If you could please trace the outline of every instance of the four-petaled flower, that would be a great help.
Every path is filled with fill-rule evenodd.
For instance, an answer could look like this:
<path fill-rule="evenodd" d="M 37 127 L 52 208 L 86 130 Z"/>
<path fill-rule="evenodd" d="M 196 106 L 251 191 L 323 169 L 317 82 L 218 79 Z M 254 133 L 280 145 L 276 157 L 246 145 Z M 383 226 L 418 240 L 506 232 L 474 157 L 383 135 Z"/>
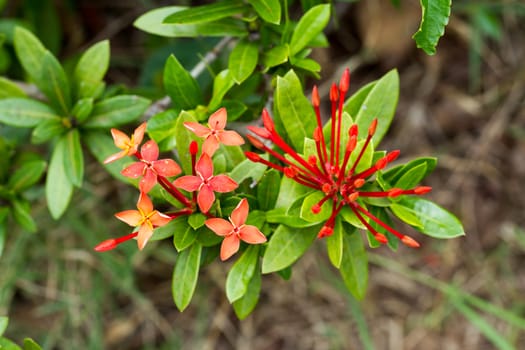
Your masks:
<path fill-rule="evenodd" d="M 141 193 L 138 200 L 137 205 L 138 210 L 127 210 L 114 214 L 118 219 L 134 227 L 139 227 L 137 238 L 138 248 L 142 250 L 152 235 L 154 228 L 166 225 L 171 219 L 171 217 L 167 215 L 154 210 L 152 202 L 145 193 Z"/>
<path fill-rule="evenodd" d="M 140 155 L 136 154 L 139 159 L 139 161 L 132 164 L 125 168 L 121 173 L 124 176 L 132 178 L 136 178 L 143 176 L 139 184 L 139 188 L 141 192 L 148 193 L 157 182 L 157 176 L 170 177 L 177 175 L 182 171 L 179 166 L 173 159 L 164 159 L 158 160 L 159 153 L 159 149 L 155 141 L 150 140 L 141 147 Z"/>
<path fill-rule="evenodd" d="M 214 191 L 223 193 L 232 191 L 236 189 L 238 185 L 235 181 L 226 175 L 213 175 L 213 165 L 212 160 L 208 154 L 203 152 L 200 157 L 195 166 L 196 176 L 188 175 L 180 177 L 173 182 L 173 185 L 189 192 L 199 191 L 197 197 L 197 202 L 200 209 L 203 213 L 207 213 L 211 207 L 215 199 Z"/>
<path fill-rule="evenodd" d="M 246 225 L 245 223 L 248 216 L 249 206 L 246 199 L 242 199 L 237 206 L 232 212 L 229 221 L 221 218 L 212 218 L 205 221 L 205 225 L 219 236 L 223 236 L 224 239 L 221 245 L 220 257 L 223 261 L 227 259 L 237 252 L 239 248 L 241 240 L 247 243 L 254 244 L 258 244 L 266 242 L 266 237 L 256 226 L 250 225 Z"/>
<path fill-rule="evenodd" d="M 105 159 L 104 164 L 109 163 L 124 157 L 133 155 L 137 153 L 139 145 L 142 142 L 147 124 L 148 123 L 144 122 L 138 127 L 135 130 L 131 137 L 131 138 L 122 132 L 116 129 L 112 128 L 111 133 L 114 140 L 115 145 L 122 150 L 122 151 L 112 155 Z"/>
<path fill-rule="evenodd" d="M 218 148 L 220 143 L 231 146 L 244 144 L 244 140 L 237 132 L 229 130 L 224 130 L 227 119 L 227 112 L 225 108 L 221 108 L 211 115 L 208 120 L 208 127 L 207 127 L 195 122 L 184 122 L 184 126 L 188 129 L 193 132 L 199 137 L 206 138 L 202 146 L 202 151 L 211 157 Z"/>

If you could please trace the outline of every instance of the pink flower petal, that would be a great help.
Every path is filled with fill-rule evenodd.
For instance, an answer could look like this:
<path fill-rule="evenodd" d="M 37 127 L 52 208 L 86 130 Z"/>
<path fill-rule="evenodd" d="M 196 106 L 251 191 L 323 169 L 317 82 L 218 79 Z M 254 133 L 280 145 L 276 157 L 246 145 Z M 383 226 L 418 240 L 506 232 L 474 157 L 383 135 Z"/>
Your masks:
<path fill-rule="evenodd" d="M 197 173 L 201 176 L 203 180 L 206 180 L 213 176 L 213 164 L 212 160 L 208 154 L 204 152 L 203 152 L 200 157 L 195 166 L 195 169 Z"/>
<path fill-rule="evenodd" d="M 202 179 L 198 176 L 197 176 L 188 175 L 177 178 L 173 183 L 174 186 L 182 189 L 189 192 L 193 192 L 199 189 L 202 184 Z"/>
<path fill-rule="evenodd" d="M 139 250 L 141 250 L 144 248 L 148 241 L 151 237 L 153 233 L 153 228 L 150 223 L 146 222 L 140 227 L 137 237 L 137 242 Z"/>
<path fill-rule="evenodd" d="M 249 209 L 249 205 L 247 199 L 243 198 L 232 212 L 230 218 L 233 224 L 237 227 L 239 227 L 245 224 L 248 214 Z"/>
<path fill-rule="evenodd" d="M 225 128 L 227 120 L 227 112 L 225 108 L 223 107 L 218 110 L 209 117 L 208 124 L 211 130 L 222 130 Z"/>
<path fill-rule="evenodd" d="M 148 167 L 143 177 L 139 183 L 139 188 L 141 192 L 148 193 L 154 186 L 157 182 L 157 176 L 155 172 L 150 168 Z"/>
<path fill-rule="evenodd" d="M 205 221 L 205 225 L 211 230 L 215 232 L 217 235 L 221 236 L 225 236 L 233 232 L 234 227 L 233 226 L 230 222 L 221 218 L 212 218 Z"/>
<path fill-rule="evenodd" d="M 238 186 L 238 184 L 232 179 L 226 175 L 221 175 L 213 176 L 209 181 L 209 183 L 211 187 L 214 191 L 223 193 L 225 192 L 229 192 L 235 190 Z"/>
<path fill-rule="evenodd" d="M 143 175 L 146 167 L 146 164 L 142 162 L 136 162 L 126 167 L 123 171 L 122 169 L 121 173 L 123 176 L 133 178 L 137 178 Z"/>
<path fill-rule="evenodd" d="M 140 125 L 140 126 L 136 128 L 132 136 L 134 145 L 138 146 L 139 145 L 140 145 L 143 139 L 147 124 L 146 122 L 145 122 Z"/>
<path fill-rule="evenodd" d="M 151 162 L 157 160 L 159 155 L 159 150 L 158 146 L 155 141 L 151 140 L 147 142 L 141 147 L 141 152 L 140 152 L 143 159 L 149 162 Z"/>
<path fill-rule="evenodd" d="M 183 122 L 184 126 L 189 130 L 195 133 L 196 136 L 201 137 L 203 138 L 208 136 L 211 132 L 211 131 L 208 127 L 204 126 L 199 123 L 195 122 Z"/>
<path fill-rule="evenodd" d="M 211 157 L 216 151 L 219 147 L 219 142 L 215 136 L 213 135 L 209 135 L 204 142 L 202 146 L 202 151 L 207 154 Z"/>
<path fill-rule="evenodd" d="M 238 251 L 240 245 L 240 241 L 237 235 L 231 235 L 226 237 L 225 238 L 221 244 L 220 259 L 223 261 L 228 259 L 229 258 Z"/>
<path fill-rule="evenodd" d="M 220 142 L 224 144 L 225 145 L 231 146 L 240 145 L 244 144 L 244 140 L 236 131 L 226 130 L 222 132 L 219 135 Z"/>
<path fill-rule="evenodd" d="M 145 193 L 141 193 L 137 202 L 137 208 L 146 216 L 150 214 L 153 210 L 153 205 L 150 199 Z"/>
<path fill-rule="evenodd" d="M 263 233 L 255 226 L 251 225 L 246 225 L 241 228 L 241 229 L 239 233 L 240 239 L 246 242 L 247 243 L 254 244 L 258 244 L 266 242 L 267 240 Z"/>
<path fill-rule="evenodd" d="M 150 216 L 150 221 L 154 227 L 160 227 L 165 225 L 171 221 L 171 217 L 165 214 L 161 213 L 157 211 L 154 211 L 154 214 Z"/>
<path fill-rule="evenodd" d="M 135 210 L 126 210 L 116 213 L 115 216 L 116 218 L 126 223 L 131 226 L 135 227 L 139 225 L 143 218 L 143 217 L 139 211 Z"/>
<path fill-rule="evenodd" d="M 125 149 L 124 151 L 119 152 L 114 154 L 110 156 L 104 160 L 104 164 L 107 164 L 124 157 L 128 155 L 128 154 Z"/>
<path fill-rule="evenodd" d="M 180 167 L 174 160 L 170 159 L 160 159 L 162 160 L 154 161 L 152 165 L 157 174 L 162 176 L 169 177 L 175 176 L 182 172 Z"/>
<path fill-rule="evenodd" d="M 126 134 L 119 130 L 112 127 L 111 132 L 115 145 L 119 148 L 122 149 L 127 149 L 130 139 Z"/>
<path fill-rule="evenodd" d="M 197 202 L 201 212 L 206 213 L 208 212 L 212 205 L 215 200 L 215 195 L 213 191 L 211 190 L 209 186 L 205 185 L 203 186 L 202 186 L 197 196 Z"/>

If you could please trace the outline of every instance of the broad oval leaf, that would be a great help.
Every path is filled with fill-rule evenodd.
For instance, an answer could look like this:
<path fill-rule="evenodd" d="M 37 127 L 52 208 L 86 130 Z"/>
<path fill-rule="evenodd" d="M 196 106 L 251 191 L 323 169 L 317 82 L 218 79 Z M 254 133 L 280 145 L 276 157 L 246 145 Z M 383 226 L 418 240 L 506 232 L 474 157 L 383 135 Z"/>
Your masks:
<path fill-rule="evenodd" d="M 195 79 L 191 75 L 172 54 L 168 59 L 165 66 L 163 78 L 164 80 L 164 87 L 172 102 L 171 103 L 173 108 L 181 110 L 190 110 L 196 108 L 203 100 L 200 87 Z"/>
<path fill-rule="evenodd" d="M 417 227 L 416 229 L 425 234 L 435 238 L 446 239 L 465 235 L 461 222 L 452 214 L 436 204 L 430 201 L 416 197 L 406 197 L 396 203 L 403 206 L 415 216 L 416 216 L 421 224 L 421 227 Z"/>
<path fill-rule="evenodd" d="M 368 260 L 366 251 L 360 234 L 354 229 L 350 229 L 348 225 L 343 223 L 346 232 L 343 236 L 343 254 L 339 270 L 345 284 L 347 288 L 358 301 L 363 298 L 366 292 L 368 281 Z"/>
<path fill-rule="evenodd" d="M 31 207 L 28 201 L 24 200 L 20 200 L 16 199 L 16 200 L 11 201 L 12 207 L 12 213 L 15 220 L 21 227 L 30 232 L 36 232 L 36 224 L 30 214 Z"/>
<path fill-rule="evenodd" d="M 335 223 L 333 232 L 330 236 L 326 237 L 326 246 L 329 259 L 333 266 L 337 268 L 340 268 L 342 260 L 343 254 L 343 239 L 345 234 L 341 220 L 337 216 Z"/>
<path fill-rule="evenodd" d="M 33 339 L 29 338 L 24 338 L 24 350 L 42 350 L 41 346 L 36 343 Z"/>
<path fill-rule="evenodd" d="M 58 219 L 65 211 L 71 199 L 73 191 L 73 185 L 66 173 L 66 169 L 64 167 L 67 148 L 67 141 L 64 135 L 56 144 L 52 154 L 46 179 L 46 196 L 48 207 L 53 218 Z"/>
<path fill-rule="evenodd" d="M 304 200 L 302 204 L 300 213 L 300 217 L 305 220 L 314 223 L 318 223 L 326 221 L 332 213 L 332 200 L 325 200 L 320 209 L 320 212 L 316 214 L 311 209 L 327 196 L 324 193 L 319 191 L 315 191 L 307 196 Z"/>
<path fill-rule="evenodd" d="M 234 168 L 232 170 L 229 174 L 230 177 L 239 184 L 245 180 L 250 178 L 256 183 L 261 179 L 264 174 L 267 167 L 261 163 L 255 163 L 247 159 L 246 159 L 241 162 Z M 262 159 L 268 159 L 267 155 L 261 155 Z"/>
<path fill-rule="evenodd" d="M 95 98 L 99 89 L 100 84 L 104 77 L 109 66 L 110 52 L 110 47 L 109 40 L 104 40 L 95 44 L 85 51 L 80 58 L 76 66 L 73 74 L 75 90 L 77 98 Z"/>
<path fill-rule="evenodd" d="M 84 168 L 83 150 L 80 142 L 80 138 L 78 129 L 73 129 L 67 133 L 65 137 L 66 143 L 64 158 L 64 166 L 67 175 L 70 181 L 73 185 L 77 187 L 81 187 L 83 178 Z"/>
<path fill-rule="evenodd" d="M 235 15 L 242 12 L 245 6 L 242 1 L 234 0 L 224 0 L 210 4 L 190 7 L 174 13 L 166 17 L 163 22 L 165 23 L 178 24 L 190 24 L 208 22 L 212 22 L 217 20 Z"/>
<path fill-rule="evenodd" d="M 28 30 L 22 27 L 16 27 L 14 35 L 14 47 L 18 58 L 23 68 L 33 80 L 37 80 L 40 76 L 42 68 L 42 58 L 45 54 L 47 50 L 36 36 Z"/>
<path fill-rule="evenodd" d="M 274 24 L 279 24 L 281 20 L 281 11 L 282 13 L 281 5 L 279 0 L 248 0 L 248 3 L 250 3 L 260 17 L 265 21 Z"/>
<path fill-rule="evenodd" d="M 109 128 L 119 126 L 133 121 L 139 118 L 146 110 L 150 103 L 148 99 L 134 95 L 121 95 L 109 98 L 95 104 L 92 111 L 91 116 L 84 125 L 87 128 Z"/>
<path fill-rule="evenodd" d="M 179 151 L 179 162 L 185 174 L 192 174 L 191 156 L 188 150 L 191 142 L 195 141 L 201 144 L 202 140 L 184 126 L 184 122 L 197 122 L 194 116 L 188 112 L 182 111 L 176 120 L 175 129 L 175 137 L 177 148 Z"/>
<path fill-rule="evenodd" d="M 249 284 L 254 274 L 259 258 L 259 245 L 250 245 L 233 265 L 228 274 L 226 282 L 226 293 L 228 300 L 232 303 L 244 296 L 248 289 Z"/>
<path fill-rule="evenodd" d="M 44 95 L 46 95 L 51 105 L 58 111 L 59 111 L 65 115 L 67 115 L 71 108 L 71 94 L 69 81 L 62 67 L 56 58 L 47 50 L 41 60 L 41 65 L 42 63 L 40 74 L 37 80 L 35 77 L 35 84 L 37 85 Z"/>
<path fill-rule="evenodd" d="M 399 181 L 399 179 L 412 169 L 424 163 L 426 170 L 420 181 L 422 180 L 434 170 L 437 163 L 437 158 L 431 157 L 422 157 L 413 160 L 405 164 L 399 165 L 386 171 L 382 173 L 382 178 L 386 181 L 392 185 Z"/>
<path fill-rule="evenodd" d="M 425 176 L 427 172 L 427 166 L 424 162 L 410 169 L 401 176 L 396 182 L 394 187 L 404 189 L 410 189 L 414 187 L 421 182 L 421 181 Z"/>
<path fill-rule="evenodd" d="M 75 120 L 78 124 L 81 124 L 90 116 L 93 109 L 94 103 L 93 98 L 82 98 L 77 101 L 71 113 Z"/>
<path fill-rule="evenodd" d="M 270 210 L 275 206 L 279 192 L 281 179 L 278 171 L 271 169 L 265 173 L 259 182 L 257 188 L 257 198 L 260 210 Z"/>
<path fill-rule="evenodd" d="M 174 245 L 178 252 L 180 252 L 186 249 L 192 245 L 195 241 L 197 237 L 197 233 L 192 227 L 188 225 L 186 218 L 184 220 L 180 220 L 174 232 L 173 237 L 173 241 Z"/>
<path fill-rule="evenodd" d="M 448 23 L 451 9 L 452 0 L 420 0 L 422 15 L 420 26 L 417 32 L 413 36 L 413 38 L 416 42 L 418 48 L 420 48 L 429 55 L 435 54 L 437 45 L 440 37 L 444 35 L 445 27 Z"/>
<path fill-rule="evenodd" d="M 187 249 L 181 252 L 178 257 L 175 265 L 172 280 L 172 293 L 174 301 L 178 309 L 182 312 L 189 304 L 194 293 L 197 282 L 200 265 L 202 246 L 197 242 L 192 245 L 190 249 Z"/>
<path fill-rule="evenodd" d="M 264 255 L 262 265 L 262 273 L 266 274 L 280 270 L 289 266 L 302 256 L 307 249 L 313 242 L 319 231 L 320 225 L 310 227 L 301 229 L 295 229 L 283 225 L 279 225 L 270 239 L 270 240 Z"/>
<path fill-rule="evenodd" d="M 330 18 L 330 4 L 321 4 L 313 7 L 307 11 L 299 21 L 293 33 L 290 43 L 290 55 L 294 55 L 306 47 L 326 26 Z"/>
<path fill-rule="evenodd" d="M 66 127 L 60 118 L 56 117 L 57 118 L 46 120 L 36 126 L 31 134 L 31 143 L 38 144 L 46 142 L 50 140 L 54 137 L 61 135 L 67 131 Z"/>
<path fill-rule="evenodd" d="M 288 61 L 289 53 L 289 47 L 286 43 L 282 45 L 278 45 L 263 53 L 262 61 L 265 67 L 265 73 L 270 68 L 277 66 Z"/>
<path fill-rule="evenodd" d="M 245 39 L 238 42 L 237 44 L 230 54 L 228 66 L 229 71 L 234 81 L 238 84 L 240 84 L 248 78 L 252 74 L 256 67 L 259 55 L 257 43 Z"/>
<path fill-rule="evenodd" d="M 237 316 L 241 320 L 248 316 L 255 307 L 258 301 L 262 282 L 261 273 L 259 268 L 259 264 L 256 265 L 253 276 L 249 282 L 245 293 L 242 298 L 239 299 L 234 302 L 233 305 L 234 310 Z"/>
<path fill-rule="evenodd" d="M 209 110 L 216 110 L 221 103 L 225 95 L 235 84 L 235 83 L 228 69 L 226 69 L 217 74 L 214 79 L 213 88 L 212 98 L 208 106 Z"/>
<path fill-rule="evenodd" d="M 3 77 L 0 77 L 0 99 L 8 98 L 13 97 L 26 97 L 26 93 L 16 84 L 8 79 Z"/>
<path fill-rule="evenodd" d="M 15 192 L 20 192 L 28 188 L 36 183 L 41 177 L 46 167 L 46 161 L 35 160 L 35 161 L 26 162 L 17 170 L 11 175 L 7 184 L 8 188 Z"/>
<path fill-rule="evenodd" d="M 266 219 L 265 219 L 268 223 L 281 224 L 285 225 L 292 228 L 298 228 L 296 229 L 302 228 L 309 227 L 313 226 L 317 224 L 316 222 L 311 222 L 304 220 L 299 217 L 288 214 L 284 208 L 276 208 L 278 209 L 273 209 L 266 212 Z"/>
<path fill-rule="evenodd" d="M 20 127 L 33 127 L 44 121 L 58 118 L 57 114 L 52 108 L 41 102 L 35 100 L 23 98 L 9 98 L 0 100 L 0 122 L 4 123 L 11 126 Z"/>

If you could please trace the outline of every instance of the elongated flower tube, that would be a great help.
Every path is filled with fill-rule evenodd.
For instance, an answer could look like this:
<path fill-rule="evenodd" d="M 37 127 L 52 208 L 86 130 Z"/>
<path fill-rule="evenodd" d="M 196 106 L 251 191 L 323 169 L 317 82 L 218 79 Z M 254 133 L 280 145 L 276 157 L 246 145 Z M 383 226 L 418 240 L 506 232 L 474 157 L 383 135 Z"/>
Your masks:
<path fill-rule="evenodd" d="M 343 109 L 345 96 L 349 88 L 350 74 L 347 68 L 343 74 L 339 85 L 333 84 L 330 91 L 331 110 L 329 132 L 323 132 L 322 118 L 320 112 L 320 102 L 317 87 L 313 87 L 312 102 L 316 116 L 317 124 L 313 134 L 316 153 L 304 156 L 298 152 L 277 132 L 272 119 L 265 109 L 262 113 L 263 127 L 247 127 L 255 136 L 247 137 L 255 147 L 267 153 L 280 163 L 267 160 L 252 152 L 246 152 L 247 158 L 254 162 L 262 163 L 281 172 L 301 185 L 320 191 L 323 195 L 319 202 L 313 205 L 311 210 L 314 215 L 320 214 L 322 205 L 330 203 L 332 211 L 320 230 L 318 238 L 332 235 L 337 216 L 345 206 L 350 208 L 357 218 L 379 242 L 384 244 L 388 242 L 385 235 L 377 231 L 371 223 L 394 235 L 405 245 L 411 247 L 419 247 L 419 243 L 389 226 L 366 209 L 360 202 L 361 197 L 377 197 L 392 198 L 404 195 L 421 195 L 429 192 L 431 187 L 421 186 L 410 189 L 393 189 L 373 191 L 361 190 L 376 174 L 399 156 L 398 150 L 388 153 L 370 165 L 370 156 L 366 164 L 364 160 L 367 148 L 371 143 L 377 128 L 378 120 L 374 119 L 370 124 L 364 141 L 358 145 L 359 128 L 357 124 L 350 125 L 347 130 L 343 130 Z M 269 140 L 275 148 L 269 146 Z"/>

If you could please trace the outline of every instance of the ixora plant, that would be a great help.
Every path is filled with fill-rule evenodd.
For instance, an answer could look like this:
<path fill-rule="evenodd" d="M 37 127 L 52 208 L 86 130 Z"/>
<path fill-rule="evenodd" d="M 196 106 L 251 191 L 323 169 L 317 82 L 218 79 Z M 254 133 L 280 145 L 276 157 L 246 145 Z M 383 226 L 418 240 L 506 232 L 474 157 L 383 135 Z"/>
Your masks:
<path fill-rule="evenodd" d="M 247 316 L 257 303 L 261 286 L 261 274 L 276 272 L 285 278 L 290 276 L 292 266 L 316 240 L 325 245 L 330 262 L 337 268 L 350 292 L 359 299 L 365 295 L 368 277 L 368 263 L 362 230 L 371 248 L 386 245 L 396 251 L 399 242 L 411 248 L 419 247 L 417 240 L 394 229 L 391 214 L 424 234 L 437 238 L 451 238 L 464 234 L 461 223 L 451 214 L 432 202 L 420 197 L 432 188 L 418 185 L 436 166 L 436 158 L 419 158 L 404 164 L 393 164 L 400 151 L 385 152 L 377 149 L 392 120 L 398 93 L 398 76 L 393 70 L 381 79 L 362 88 L 347 100 L 346 95 L 349 89 L 350 73 L 346 69 L 338 85 L 333 84 L 330 91 L 331 113 L 323 126 L 318 90 L 314 87 L 310 105 L 293 70 L 278 78 L 273 117 L 265 109 L 262 113 L 262 126 L 248 126 L 246 137 L 254 148 L 244 145 L 244 138 L 236 131 L 226 129 L 228 111 L 222 107 L 212 113 L 206 125 L 200 124 L 191 112 L 181 112 L 173 125 L 179 164 L 171 159 L 159 159 L 159 148 L 155 140 L 143 142 L 147 124 L 141 124 L 130 137 L 115 128 L 111 130 L 115 144 L 121 151 L 107 158 L 106 163 L 128 156 L 136 159 L 120 172 L 127 178 L 140 178 L 137 209 L 118 212 L 115 216 L 136 229 L 125 236 L 106 240 L 95 247 L 96 251 L 107 251 L 135 237 L 140 250 L 151 240 L 171 238 L 179 254 L 174 269 L 172 289 L 175 303 L 181 311 L 187 307 L 195 289 L 200 268 L 219 256 L 222 261 L 237 256 L 226 279 L 226 295 L 240 318 Z M 164 212 L 154 209 L 152 197 L 163 203 Z"/>

